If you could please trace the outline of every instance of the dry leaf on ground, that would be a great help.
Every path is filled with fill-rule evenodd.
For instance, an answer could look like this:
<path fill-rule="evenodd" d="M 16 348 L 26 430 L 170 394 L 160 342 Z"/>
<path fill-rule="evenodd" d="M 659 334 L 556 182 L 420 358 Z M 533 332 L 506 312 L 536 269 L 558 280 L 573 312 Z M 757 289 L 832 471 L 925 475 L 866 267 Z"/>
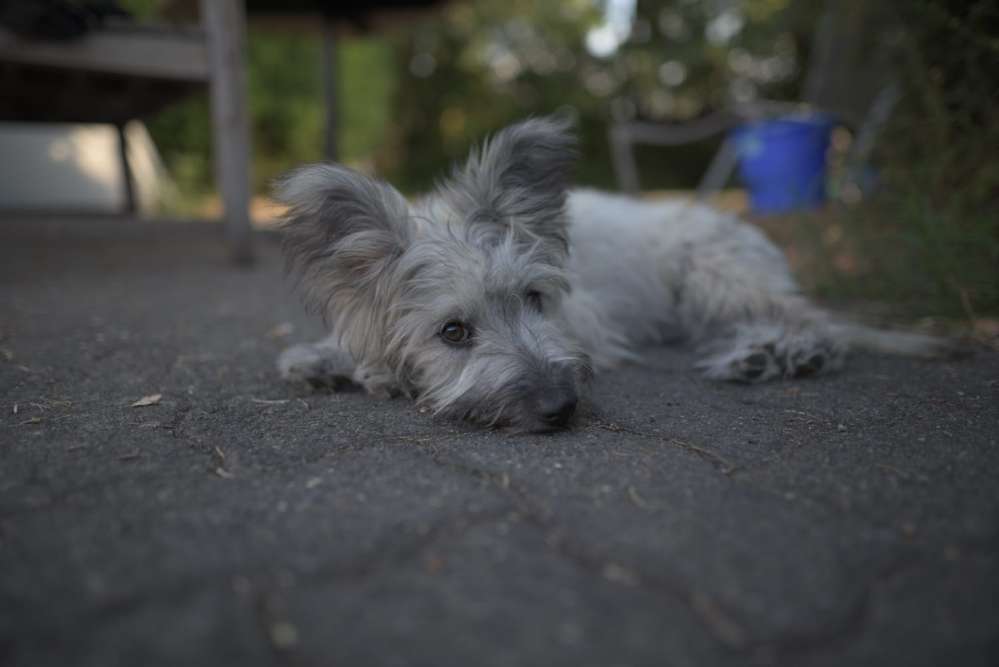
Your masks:
<path fill-rule="evenodd" d="M 158 405 L 163 395 L 158 393 L 145 396 L 132 403 L 130 407 L 142 407 Z"/>
<path fill-rule="evenodd" d="M 277 339 L 286 337 L 290 335 L 294 332 L 294 325 L 288 322 L 284 322 L 273 327 L 268 333 L 268 337 Z"/>

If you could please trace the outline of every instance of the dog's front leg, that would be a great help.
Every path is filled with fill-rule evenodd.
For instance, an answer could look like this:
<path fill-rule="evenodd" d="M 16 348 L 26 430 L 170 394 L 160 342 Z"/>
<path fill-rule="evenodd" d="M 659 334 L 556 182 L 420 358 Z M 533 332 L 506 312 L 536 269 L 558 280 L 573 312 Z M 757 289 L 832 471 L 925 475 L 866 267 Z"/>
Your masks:
<path fill-rule="evenodd" d="M 352 357 L 331 338 L 314 343 L 297 344 L 285 349 L 278 357 L 278 369 L 283 379 L 290 382 L 306 382 L 315 387 L 326 387 L 336 390 L 354 384 L 361 384 L 354 379 L 356 368 Z"/>
<path fill-rule="evenodd" d="M 392 373 L 382 366 L 362 364 L 356 367 L 353 374 L 353 381 L 364 387 L 369 394 L 382 398 L 394 398 L 402 393 Z"/>
<path fill-rule="evenodd" d="M 315 343 L 298 344 L 285 349 L 278 358 L 278 369 L 283 379 L 290 382 L 306 382 L 314 387 L 323 387 L 337 390 L 359 385 L 373 395 L 381 397 L 392 397 L 398 395 L 399 391 L 392 375 L 385 369 L 375 366 L 355 363 L 350 354 L 341 348 L 334 336 Z"/>

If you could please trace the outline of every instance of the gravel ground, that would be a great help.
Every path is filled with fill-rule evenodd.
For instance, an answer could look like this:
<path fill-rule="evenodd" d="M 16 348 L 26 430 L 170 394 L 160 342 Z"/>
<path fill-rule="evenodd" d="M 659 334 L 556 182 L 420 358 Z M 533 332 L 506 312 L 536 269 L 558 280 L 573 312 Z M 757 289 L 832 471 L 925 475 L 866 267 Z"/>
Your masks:
<path fill-rule="evenodd" d="M 515 436 L 433 419 L 403 400 L 379 401 L 358 393 L 314 393 L 279 383 L 272 363 L 281 346 L 319 334 L 287 289 L 274 240 L 261 238 L 261 261 L 250 271 L 230 267 L 214 226 L 40 219 L 0 222 L 0 665 L 19 665 L 907 665 L 999 665 L 999 354 L 984 349 L 968 360 L 941 363 L 856 356 L 841 375 L 748 388 L 699 380 L 685 350 L 652 350 L 647 363 L 598 378 L 588 408 L 572 431 L 547 436 Z"/>

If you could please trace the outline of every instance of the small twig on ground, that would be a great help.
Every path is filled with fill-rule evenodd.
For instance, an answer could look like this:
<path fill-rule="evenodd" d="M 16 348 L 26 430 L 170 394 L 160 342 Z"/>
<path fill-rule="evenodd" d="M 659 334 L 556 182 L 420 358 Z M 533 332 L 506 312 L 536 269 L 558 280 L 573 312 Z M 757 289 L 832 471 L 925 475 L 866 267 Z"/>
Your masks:
<path fill-rule="evenodd" d="M 704 593 L 694 592 L 691 597 L 690 602 L 691 607 L 712 630 L 716 636 L 731 647 L 739 648 L 745 645 L 746 639 L 746 633 L 740 625 L 733 619 L 715 602 L 713 598 Z"/>
<path fill-rule="evenodd" d="M 263 399 L 252 397 L 251 396 L 250 401 L 261 405 L 282 405 L 290 402 L 290 399 Z"/>
<path fill-rule="evenodd" d="M 634 486 L 628 486 L 628 495 L 632 502 L 637 506 L 643 509 L 650 509 L 651 505 L 640 496 Z"/>
<path fill-rule="evenodd" d="M 235 475 L 226 468 L 226 457 L 224 452 L 217 446 L 215 446 L 212 453 L 215 460 L 215 465 L 212 471 L 215 474 L 219 477 L 225 479 L 232 479 Z"/>
<path fill-rule="evenodd" d="M 952 276 L 948 281 L 953 289 L 958 293 L 961 305 L 969 322 L 971 330 L 974 331 L 977 326 L 978 318 L 973 308 L 967 289 L 961 286 Z"/>

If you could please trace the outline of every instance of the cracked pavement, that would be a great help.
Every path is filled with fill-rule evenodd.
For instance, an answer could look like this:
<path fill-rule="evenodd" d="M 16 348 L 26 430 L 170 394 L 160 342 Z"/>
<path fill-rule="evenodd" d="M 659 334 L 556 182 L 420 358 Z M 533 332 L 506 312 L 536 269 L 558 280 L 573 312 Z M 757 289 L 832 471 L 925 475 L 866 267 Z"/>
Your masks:
<path fill-rule="evenodd" d="M 261 261 L 250 271 L 231 268 L 214 225 L 35 219 L 2 222 L 0 242 L 0 664 L 6 665 L 908 665 L 986 665 L 999 663 L 999 354 L 982 349 L 971 359 L 942 363 L 857 356 L 835 377 L 754 387 L 711 384 L 698 378 L 684 349 L 653 350 L 647 363 L 600 377 L 574 430 L 547 436 L 509 435 L 434 419 L 403 400 L 379 401 L 357 392 L 317 393 L 280 384 L 272 365 L 281 347 L 321 333 L 289 293 L 273 238 L 261 237 Z M 155 406 L 130 407 L 137 399 L 161 393 Z"/>

